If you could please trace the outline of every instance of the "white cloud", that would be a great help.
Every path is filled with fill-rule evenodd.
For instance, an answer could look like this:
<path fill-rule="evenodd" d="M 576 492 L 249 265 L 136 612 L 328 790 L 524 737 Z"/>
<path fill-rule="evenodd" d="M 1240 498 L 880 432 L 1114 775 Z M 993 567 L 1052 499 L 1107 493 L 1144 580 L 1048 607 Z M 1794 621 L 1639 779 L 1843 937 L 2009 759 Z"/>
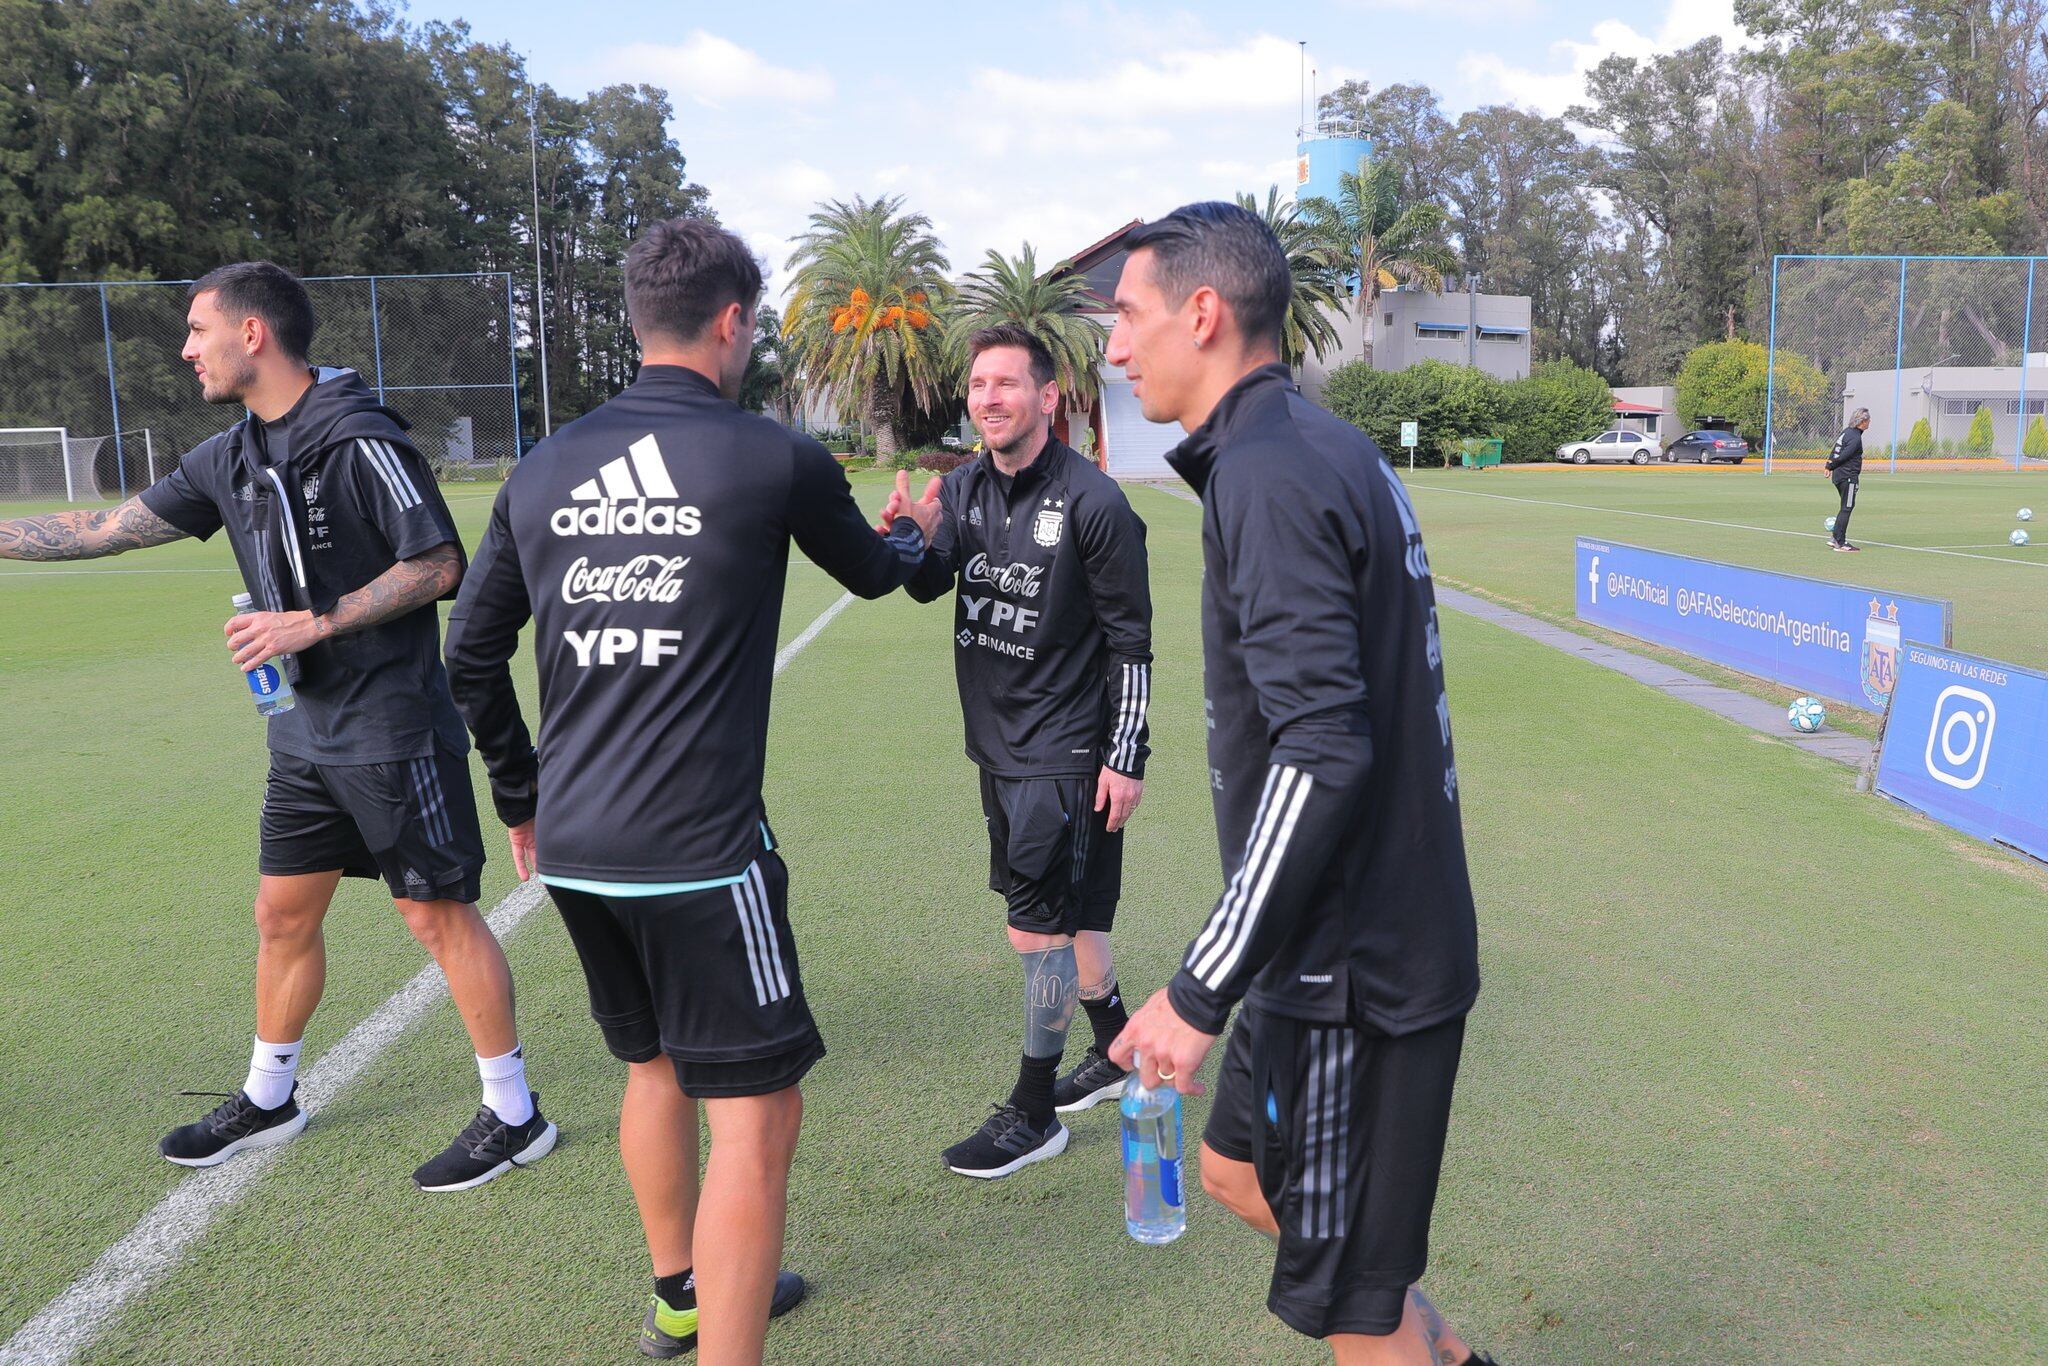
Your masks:
<path fill-rule="evenodd" d="M 770 296 L 786 291 L 784 263 L 811 210 L 823 199 L 901 194 L 908 208 L 928 214 L 957 274 L 979 267 L 987 249 L 1013 254 L 1028 240 L 1046 264 L 1072 253 L 1136 217 L 1152 217 L 1185 202 L 1292 185 L 1300 51 L 1292 40 L 1258 32 L 1209 37 L 1194 20 L 1170 21 L 1143 43 L 1104 43 L 1103 32 L 1141 28 L 1132 13 L 1073 2 L 1063 13 L 1063 56 L 1019 57 L 1006 66 L 986 64 L 940 81 L 844 82 L 828 106 L 749 105 L 743 110 L 691 103 L 691 91 L 644 63 L 632 76 L 669 85 L 678 114 L 672 127 L 689 162 L 689 176 L 711 188 L 714 209 L 771 267 Z M 1356 72 L 1325 69 L 1318 81 L 1326 89 Z M 710 51 L 704 35 L 692 35 L 697 50 Z"/>
<path fill-rule="evenodd" d="M 1654 34 L 1646 34 L 1617 18 L 1596 23 L 1588 40 L 1565 39 L 1550 45 L 1551 62 L 1540 66 L 1521 66 L 1493 52 L 1473 52 L 1464 58 L 1459 67 L 1478 103 L 1506 102 L 1555 116 L 1585 99 L 1587 75 L 1606 57 L 1617 55 L 1641 59 L 1683 48 L 1710 36 L 1719 36 L 1730 50 L 1746 42 L 1746 34 L 1733 15 L 1733 0 L 1672 0 L 1662 25 Z"/>
<path fill-rule="evenodd" d="M 814 103 L 831 98 L 835 85 L 828 74 L 774 65 L 751 50 L 699 28 L 680 44 L 636 43 L 613 49 L 593 64 L 603 81 L 645 82 L 665 87 L 677 102 L 687 99 L 714 109 L 747 102 Z"/>
<path fill-rule="evenodd" d="M 1098 72 L 1067 76 L 1037 76 L 984 67 L 973 74 L 973 85 L 981 98 L 1009 103 L 1016 109 L 1066 119 L 1079 112 L 1096 119 L 1239 111 L 1294 110 L 1299 102 L 1300 49 L 1296 43 L 1264 33 L 1226 48 L 1179 48 L 1145 60 L 1125 60 Z M 1346 77 L 1335 71 L 1321 78 L 1326 89 Z"/>

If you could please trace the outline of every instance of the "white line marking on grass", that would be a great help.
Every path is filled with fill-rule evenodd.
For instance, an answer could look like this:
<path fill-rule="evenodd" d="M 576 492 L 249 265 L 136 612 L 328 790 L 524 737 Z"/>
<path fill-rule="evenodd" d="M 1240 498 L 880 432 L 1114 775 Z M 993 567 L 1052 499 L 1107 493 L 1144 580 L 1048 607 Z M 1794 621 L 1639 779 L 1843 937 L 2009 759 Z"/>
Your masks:
<path fill-rule="evenodd" d="M 12 1366 L 58 1366 L 89 1346 L 130 1301 L 147 1292 L 204 1236 L 216 1218 L 248 1193 L 295 1145 L 245 1153 L 216 1168 L 198 1170 L 178 1184 L 82 1275 L 23 1324 L 0 1349 L 0 1362 Z M 400 1037 L 446 997 L 445 978 L 439 966 L 429 964 L 311 1065 L 300 1080 L 301 1105 L 315 1115 L 372 1066 Z M 486 923 L 502 941 L 544 900 L 542 884 L 536 880 L 518 886 L 491 911 Z M 777 676 L 854 598 L 850 592 L 837 600 L 776 654 L 773 671 Z"/>
<path fill-rule="evenodd" d="M 1540 499 L 1415 483 L 1404 485 L 1412 491 L 1444 493 L 1528 504 L 1740 530 L 1825 542 L 1826 536 L 1812 533 L 1676 515 Z M 2048 567 L 2048 562 L 2025 560 L 2007 556 L 1971 554 L 1960 550 L 1905 545 L 1859 539 L 1859 545 L 2030 567 Z"/>
<path fill-rule="evenodd" d="M 838 615 L 855 600 L 851 592 L 844 594 L 828 607 L 795 638 L 778 652 L 774 662 L 774 674 L 778 676 L 797 655 Z"/>

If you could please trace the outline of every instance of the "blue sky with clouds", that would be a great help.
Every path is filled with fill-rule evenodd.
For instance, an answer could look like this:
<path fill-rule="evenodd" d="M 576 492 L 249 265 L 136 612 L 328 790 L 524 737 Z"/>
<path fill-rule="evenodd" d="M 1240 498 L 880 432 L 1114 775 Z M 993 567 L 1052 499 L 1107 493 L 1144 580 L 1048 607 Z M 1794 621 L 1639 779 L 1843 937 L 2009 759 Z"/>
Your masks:
<path fill-rule="evenodd" d="M 991 246 L 1012 253 L 1028 239 L 1046 260 L 1069 254 L 1123 223 L 1192 200 L 1291 182 L 1299 100 L 1299 41 L 1306 39 L 1320 89 L 1348 78 L 1432 85 L 1451 113 L 1498 101 L 1557 114 L 1583 94 L 1583 72 L 1612 52 L 1648 56 L 1715 34 L 1735 40 L 1731 0 L 1310 0 L 1285 6 L 1211 3 L 1159 6 L 1068 0 L 1033 5 L 663 4 L 645 0 L 412 1 L 411 20 L 467 18 L 480 39 L 513 45 L 539 78 L 570 94 L 625 80 L 667 89 L 690 176 L 709 187 L 717 212 L 769 260 L 778 290 L 789 243 L 818 199 L 897 192 L 930 216 L 958 271 L 972 267 Z"/>

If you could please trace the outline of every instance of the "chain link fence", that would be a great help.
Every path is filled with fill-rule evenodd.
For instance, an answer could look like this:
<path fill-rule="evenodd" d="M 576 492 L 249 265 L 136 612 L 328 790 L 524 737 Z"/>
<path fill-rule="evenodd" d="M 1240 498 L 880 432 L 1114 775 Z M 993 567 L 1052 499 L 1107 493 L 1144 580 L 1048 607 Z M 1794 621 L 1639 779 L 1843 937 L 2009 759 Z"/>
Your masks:
<path fill-rule="evenodd" d="M 233 423 L 240 411 L 205 403 L 189 365 L 179 358 L 186 336 L 187 281 L 0 285 L 0 499 L 100 501 L 123 498 L 168 473 L 184 452 Z M 319 323 L 311 359 L 318 365 L 354 368 L 410 425 L 410 436 L 442 481 L 502 478 L 520 453 L 514 318 L 509 274 L 308 278 L 305 283 Z"/>
<path fill-rule="evenodd" d="M 1825 457 L 1855 410 L 1868 408 L 1872 424 L 1863 438 L 1867 461 L 1947 461 L 1946 469 L 1993 465 L 2019 469 L 2048 466 L 2048 296 L 2048 257 L 1781 256 L 1774 259 L 1770 332 L 1770 375 L 1764 451 L 1767 470 L 1775 458 Z"/>

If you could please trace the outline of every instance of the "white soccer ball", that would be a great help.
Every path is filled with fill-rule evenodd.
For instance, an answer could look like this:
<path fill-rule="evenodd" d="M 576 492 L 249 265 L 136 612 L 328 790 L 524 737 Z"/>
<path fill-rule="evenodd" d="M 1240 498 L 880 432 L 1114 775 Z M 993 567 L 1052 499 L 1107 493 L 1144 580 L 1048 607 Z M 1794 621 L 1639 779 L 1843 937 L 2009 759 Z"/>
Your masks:
<path fill-rule="evenodd" d="M 2028 531 L 2016 529 L 2010 534 L 2009 543 L 2016 547 L 2028 545 L 2030 539 Z"/>
<path fill-rule="evenodd" d="M 2017 519 L 2022 522 L 2027 522 L 2033 520 L 2033 513 L 2031 509 L 2024 507 L 2018 510 Z"/>
<path fill-rule="evenodd" d="M 1794 701 L 1788 709 L 1787 720 L 1793 729 L 1802 733 L 1814 733 L 1825 725 L 1826 715 L 1824 704 L 1811 696 L 1802 696 Z"/>
<path fill-rule="evenodd" d="M 1828 532 L 1832 533 L 1835 529 L 1837 521 L 1837 516 L 1830 516 L 1825 519 L 1824 525 L 1824 529 Z"/>

